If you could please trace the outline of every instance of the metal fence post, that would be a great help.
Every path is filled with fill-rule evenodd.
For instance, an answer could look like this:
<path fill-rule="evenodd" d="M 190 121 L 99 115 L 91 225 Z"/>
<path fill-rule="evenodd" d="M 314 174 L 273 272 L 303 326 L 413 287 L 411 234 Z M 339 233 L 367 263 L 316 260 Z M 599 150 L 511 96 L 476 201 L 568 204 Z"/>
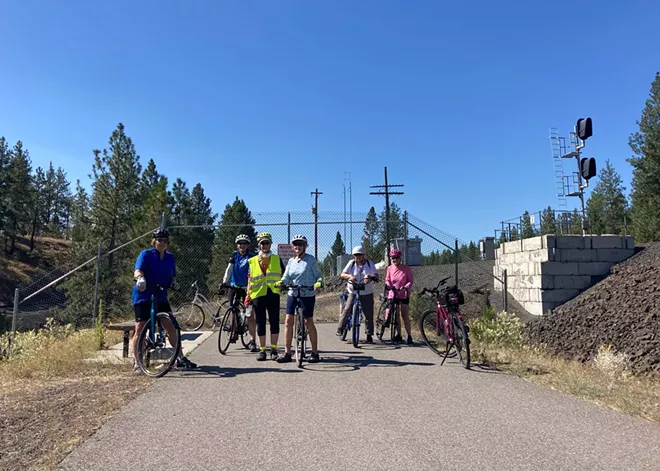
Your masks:
<path fill-rule="evenodd" d="M 460 259 L 460 257 L 458 239 L 455 239 L 455 285 L 458 286 L 458 267 Z"/>
<path fill-rule="evenodd" d="M 94 302 L 93 309 L 94 319 L 97 320 L 99 312 L 99 306 L 98 302 L 99 290 L 100 270 L 101 254 L 101 243 L 99 243 L 97 253 L 96 272 L 95 287 L 94 298 Z"/>
<path fill-rule="evenodd" d="M 404 211 L 403 217 L 404 227 L 404 244 L 403 259 L 402 263 L 407 264 L 408 264 L 408 224 L 407 211 Z"/>
<path fill-rule="evenodd" d="M 287 229 L 287 243 L 290 243 L 291 239 L 291 214 L 292 213 L 288 212 Z"/>
<path fill-rule="evenodd" d="M 508 276 L 507 269 L 503 269 L 503 294 L 504 300 L 503 298 L 504 311 L 508 313 Z"/>
<path fill-rule="evenodd" d="M 14 304 L 13 308 L 11 334 L 9 346 L 9 350 L 8 354 L 11 355 L 16 329 L 16 323 L 18 314 L 19 298 L 19 290 L 20 289 L 16 288 L 14 298 Z"/>
<path fill-rule="evenodd" d="M 623 216 L 624 228 L 624 236 L 627 237 L 628 235 L 627 220 L 625 212 L 624 212 Z"/>
<path fill-rule="evenodd" d="M 162 228 L 166 228 L 166 216 L 165 212 L 162 212 L 161 219 L 161 226 Z"/>

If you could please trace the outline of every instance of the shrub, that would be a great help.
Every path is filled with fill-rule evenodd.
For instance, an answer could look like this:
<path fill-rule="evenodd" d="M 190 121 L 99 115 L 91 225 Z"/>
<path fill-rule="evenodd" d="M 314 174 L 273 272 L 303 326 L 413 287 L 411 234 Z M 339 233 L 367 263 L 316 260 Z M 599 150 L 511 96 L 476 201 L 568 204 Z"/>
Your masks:
<path fill-rule="evenodd" d="M 628 355 L 616 352 L 612 345 L 600 345 L 594 360 L 594 364 L 597 369 L 609 377 L 614 380 L 620 377 L 624 379 L 631 375 L 630 368 L 630 363 Z"/>
<path fill-rule="evenodd" d="M 504 346 L 511 348 L 520 348 L 524 343 L 524 333 L 525 325 L 512 313 L 502 312 L 498 313 L 491 307 L 486 307 L 482 316 L 471 320 L 469 324 L 471 337 L 485 346 L 489 346 L 493 347 Z"/>

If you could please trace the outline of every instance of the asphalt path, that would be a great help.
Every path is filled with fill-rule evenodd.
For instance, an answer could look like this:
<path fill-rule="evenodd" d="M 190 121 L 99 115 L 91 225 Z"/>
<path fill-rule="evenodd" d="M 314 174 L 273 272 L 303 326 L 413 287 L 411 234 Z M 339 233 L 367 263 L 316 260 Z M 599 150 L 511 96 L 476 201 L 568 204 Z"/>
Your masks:
<path fill-rule="evenodd" d="M 423 346 L 394 346 L 381 342 L 356 349 L 335 337 L 332 324 L 319 325 L 321 362 L 298 367 L 293 363 L 260 362 L 239 343 L 230 347 L 227 355 L 218 354 L 216 333 L 198 347 L 190 357 L 201 366 L 198 371 L 172 372 L 160 379 L 76 449 L 59 466 L 66 470 L 300 470 L 549 470 L 660 470 L 660 427 L 477 365 L 467 371 L 453 358 L 440 367 L 440 358 Z"/>

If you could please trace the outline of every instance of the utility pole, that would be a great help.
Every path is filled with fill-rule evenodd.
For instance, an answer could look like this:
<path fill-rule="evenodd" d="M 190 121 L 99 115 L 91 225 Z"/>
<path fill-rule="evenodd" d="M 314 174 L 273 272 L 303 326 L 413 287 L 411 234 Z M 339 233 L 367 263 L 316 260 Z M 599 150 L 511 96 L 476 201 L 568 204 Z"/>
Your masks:
<path fill-rule="evenodd" d="M 318 259 L 318 196 L 324 193 L 318 191 L 317 187 L 314 192 L 311 192 L 312 195 L 315 195 L 315 204 L 311 211 L 314 215 L 314 224 L 315 228 L 314 232 L 315 246 L 315 258 Z"/>
<path fill-rule="evenodd" d="M 384 195 L 386 204 L 385 208 L 386 216 L 385 226 L 386 232 L 386 249 L 388 265 L 392 262 L 389 255 L 390 247 L 389 248 L 390 240 L 390 233 L 389 229 L 390 217 L 390 212 L 389 195 L 403 195 L 405 192 L 393 192 L 388 189 L 395 187 L 403 187 L 403 184 L 389 184 L 388 181 L 387 171 L 387 167 L 384 167 L 384 180 L 385 184 L 383 185 L 370 186 L 370 188 L 384 188 L 384 191 L 370 192 L 371 195 Z"/>
<path fill-rule="evenodd" d="M 349 186 L 348 190 L 349 192 L 349 220 L 350 242 L 349 247 L 353 247 L 353 236 L 352 213 L 352 187 L 351 176 L 350 172 L 344 172 L 345 175 L 348 174 L 348 178 Z M 344 221 L 346 221 L 346 216 L 345 195 L 344 198 Z M 344 240 L 346 243 L 346 233 L 344 233 Z M 346 190 L 345 183 L 344 185 L 344 191 Z"/>

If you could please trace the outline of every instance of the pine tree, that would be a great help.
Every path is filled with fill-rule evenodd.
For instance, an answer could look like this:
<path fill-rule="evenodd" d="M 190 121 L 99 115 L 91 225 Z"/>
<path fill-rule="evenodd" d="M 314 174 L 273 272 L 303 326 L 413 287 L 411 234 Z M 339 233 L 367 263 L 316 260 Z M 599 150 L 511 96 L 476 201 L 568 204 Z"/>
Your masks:
<path fill-rule="evenodd" d="M 556 222 L 555 213 L 549 205 L 542 213 L 541 218 L 541 235 L 552 234 L 557 234 L 557 226 Z"/>
<path fill-rule="evenodd" d="M 72 246 L 72 253 L 81 260 L 94 256 L 96 252 L 96 244 L 100 243 L 104 256 L 101 265 L 101 281 L 99 289 L 100 297 L 104 302 L 104 313 L 109 316 L 123 316 L 130 307 L 130 295 L 133 283 L 132 274 L 136 256 L 143 247 L 138 244 L 132 244 L 116 252 L 112 250 L 131 240 L 136 234 L 134 224 L 140 209 L 139 194 L 136 190 L 140 180 L 141 166 L 131 138 L 126 135 L 124 125 L 120 123 L 109 138 L 109 150 L 94 150 L 95 159 L 92 169 L 92 194 L 90 200 L 89 214 L 91 222 L 89 229 L 84 237 Z M 93 311 L 89 275 L 83 270 L 79 276 L 74 276 L 64 287 L 67 297 L 67 316 L 71 320 L 90 318 Z M 90 300 L 86 302 L 79 298 L 81 292 L 85 292 Z"/>
<path fill-rule="evenodd" d="M 387 246 L 387 241 L 386 226 L 389 231 L 390 245 L 394 239 L 403 238 L 405 233 L 403 219 L 401 210 L 396 203 L 390 202 L 390 220 L 386 222 L 386 212 L 384 208 L 379 217 L 380 222 L 379 227 L 379 237 L 383 244 L 383 248 Z"/>
<path fill-rule="evenodd" d="M 586 206 L 587 216 L 590 222 L 592 233 L 599 234 L 611 234 L 622 235 L 624 232 L 624 220 L 628 207 L 621 178 L 608 159 L 605 165 L 599 172 L 599 180 L 592 192 Z"/>
<path fill-rule="evenodd" d="M 221 284 L 228 261 L 231 255 L 236 248 L 235 239 L 238 234 L 245 234 L 249 236 L 251 241 L 249 250 L 255 252 L 257 247 L 256 240 L 257 232 L 255 228 L 256 221 L 244 201 L 236 196 L 234 201 L 231 205 L 227 204 L 223 213 L 220 218 L 220 222 L 215 232 L 215 237 L 213 242 L 211 268 L 209 272 L 207 285 L 213 290 Z"/>
<path fill-rule="evenodd" d="M 18 141 L 11 153 L 11 160 L 8 169 L 7 179 L 9 183 L 7 198 L 7 223 L 5 231 L 7 236 L 6 240 L 6 251 L 8 255 L 12 255 L 15 251 L 17 238 L 22 235 L 26 234 L 31 222 L 29 207 L 32 200 L 31 183 L 31 163 L 28 151 L 24 149 L 21 141 Z"/>
<path fill-rule="evenodd" d="M 89 196 L 84 188 L 80 184 L 80 180 L 76 180 L 76 192 L 71 201 L 71 239 L 75 242 L 81 242 L 85 237 L 86 232 L 90 229 L 91 224 L 89 212 Z"/>
<path fill-rule="evenodd" d="M 651 85 L 650 92 L 638 124 L 640 130 L 630 135 L 629 144 L 634 155 L 627 160 L 633 166 L 633 176 L 631 184 L 631 190 L 632 210 L 634 218 L 633 224 L 636 240 L 643 242 L 660 240 L 660 73 L 659 71 Z"/>
<path fill-rule="evenodd" d="M 570 217 L 569 233 L 575 235 L 582 235 L 582 216 L 580 212 L 576 209 L 574 209 Z"/>
<path fill-rule="evenodd" d="M 470 241 L 469 245 L 468 246 L 468 259 L 471 260 L 476 261 L 481 259 L 481 256 L 478 245 L 473 241 Z"/>
<path fill-rule="evenodd" d="M 70 188 L 70 183 L 67 178 L 66 174 L 62 168 L 58 167 L 55 177 L 55 196 L 53 201 L 51 214 L 48 223 L 50 232 L 59 236 L 65 237 L 68 230 L 71 217 L 72 200 L 72 196 Z"/>
<path fill-rule="evenodd" d="M 510 230 L 509 237 L 509 241 L 513 241 L 520 240 L 519 230 L 518 229 L 517 225 L 512 225 Z"/>
<path fill-rule="evenodd" d="M 201 291 L 207 292 L 207 276 L 211 267 L 214 236 L 214 226 L 217 216 L 212 210 L 211 201 L 205 194 L 202 186 L 198 183 L 193 189 L 186 204 L 186 209 L 188 213 L 184 216 L 187 224 L 194 227 L 173 228 L 170 249 L 175 256 L 177 265 L 177 280 L 181 286 L 186 287 L 197 281 Z"/>
<path fill-rule="evenodd" d="M 11 150 L 5 138 L 0 136 L 0 232 L 5 230 L 7 226 L 8 197 L 10 188 L 9 170 L 11 159 Z"/>
<path fill-rule="evenodd" d="M 380 230 L 380 223 L 374 207 L 372 206 L 369 210 L 366 218 L 364 230 L 363 229 L 364 234 L 362 238 L 362 244 L 365 249 L 367 258 L 377 263 L 383 258 L 384 244 L 379 238 Z"/>
<path fill-rule="evenodd" d="M 48 217 L 48 203 L 45 192 L 46 186 L 46 177 L 42 167 L 37 167 L 35 174 L 32 178 L 30 211 L 31 215 L 30 248 L 30 254 L 33 250 L 35 245 L 35 237 L 41 234 L 44 225 Z"/>
<path fill-rule="evenodd" d="M 530 212 L 525 211 L 522 217 L 521 222 L 521 233 L 523 239 L 530 238 L 535 236 L 535 231 L 531 222 Z"/>
<path fill-rule="evenodd" d="M 322 266 L 322 270 L 325 276 L 336 276 L 338 268 L 337 263 L 337 258 L 341 255 L 346 254 L 346 249 L 340 233 L 338 230 L 336 236 L 330 251 L 323 261 Z"/>

